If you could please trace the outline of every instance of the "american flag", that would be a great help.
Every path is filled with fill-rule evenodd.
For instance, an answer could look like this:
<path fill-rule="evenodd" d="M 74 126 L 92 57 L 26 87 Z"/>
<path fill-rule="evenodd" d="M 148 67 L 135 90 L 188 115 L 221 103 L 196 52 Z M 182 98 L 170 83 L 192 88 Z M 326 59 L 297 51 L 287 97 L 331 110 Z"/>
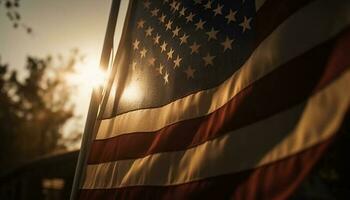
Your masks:
<path fill-rule="evenodd" d="M 113 64 L 111 84 L 107 87 L 96 135 L 89 150 L 84 178 L 79 194 L 79 199 L 228 199 L 283 199 L 288 197 L 297 187 L 329 145 L 343 123 L 350 106 L 350 56 L 350 0 L 208 0 L 142 0 L 130 1 L 119 47 Z"/>

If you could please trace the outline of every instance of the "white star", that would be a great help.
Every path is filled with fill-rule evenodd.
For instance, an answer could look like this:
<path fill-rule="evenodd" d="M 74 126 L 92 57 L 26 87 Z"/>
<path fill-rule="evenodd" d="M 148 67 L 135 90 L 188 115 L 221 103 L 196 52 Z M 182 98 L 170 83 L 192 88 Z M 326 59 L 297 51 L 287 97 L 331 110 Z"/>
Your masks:
<path fill-rule="evenodd" d="M 180 36 L 180 45 L 184 43 L 187 43 L 187 40 L 189 36 L 188 34 L 187 36 L 185 32 L 184 34 L 181 38 Z"/>
<path fill-rule="evenodd" d="M 228 37 L 226 37 L 225 41 L 220 44 L 223 45 L 224 51 L 224 52 L 228 49 L 232 49 L 232 42 L 234 41 L 232 38 L 232 40 Z"/>
<path fill-rule="evenodd" d="M 172 62 L 174 62 L 174 69 L 175 69 L 180 66 L 180 61 L 181 63 L 182 58 L 179 57 L 179 54 L 176 59 Z"/>
<path fill-rule="evenodd" d="M 172 22 L 170 19 L 166 25 L 166 30 L 172 29 L 171 28 L 171 26 L 173 22 Z"/>
<path fill-rule="evenodd" d="M 204 63 L 205 61 L 205 66 L 212 65 L 213 65 L 213 58 L 214 60 L 215 56 L 210 56 L 209 52 L 204 58 L 203 56 Z"/>
<path fill-rule="evenodd" d="M 199 30 L 203 30 L 204 27 L 203 26 L 206 22 L 207 21 L 202 21 L 201 19 L 194 25 L 196 26 L 196 30 L 201 29 Z"/>
<path fill-rule="evenodd" d="M 161 51 L 161 52 L 166 51 L 166 48 L 167 44 L 164 40 L 161 46 L 160 45 Z"/>
<path fill-rule="evenodd" d="M 205 33 L 208 35 L 208 41 L 210 41 L 212 39 L 217 39 L 216 35 L 219 31 L 214 30 L 214 28 L 210 28 L 212 29 L 208 32 Z"/>
<path fill-rule="evenodd" d="M 153 28 L 152 28 L 149 26 L 145 31 L 146 36 L 151 36 L 152 34 Z"/>
<path fill-rule="evenodd" d="M 165 74 L 163 78 L 164 79 L 164 83 L 167 84 L 169 81 L 169 76 L 168 72 L 165 72 Z"/>
<path fill-rule="evenodd" d="M 172 31 L 173 33 L 173 37 L 180 35 L 179 34 L 179 32 L 181 28 L 179 28 L 178 26 Z"/>
<path fill-rule="evenodd" d="M 144 26 L 145 21 L 142 19 L 140 19 L 137 24 L 137 28 L 143 28 Z"/>
<path fill-rule="evenodd" d="M 191 50 L 191 54 L 195 53 L 199 53 L 199 49 L 200 45 L 195 42 L 190 46 Z"/>
<path fill-rule="evenodd" d="M 165 21 L 166 16 L 163 14 L 162 13 L 161 17 L 158 18 L 160 22 L 164 23 Z"/>
<path fill-rule="evenodd" d="M 149 9 L 151 3 L 147 0 L 147 1 L 144 2 L 144 7 L 148 9 Z"/>
<path fill-rule="evenodd" d="M 185 14 L 186 8 L 184 6 L 179 13 L 180 13 L 180 16 L 185 16 Z"/>
<path fill-rule="evenodd" d="M 175 7 L 174 8 L 173 12 L 178 11 L 181 4 L 182 3 L 177 3 Z"/>
<path fill-rule="evenodd" d="M 187 24 L 188 22 L 192 22 L 193 21 L 193 17 L 196 15 L 194 14 L 191 12 L 190 12 L 188 16 L 187 15 L 186 20 Z"/>
<path fill-rule="evenodd" d="M 174 1 L 170 4 L 171 10 L 172 12 L 175 8 L 177 4 L 177 3 L 178 2 Z"/>
<path fill-rule="evenodd" d="M 133 48 L 134 50 L 139 49 L 139 45 L 140 41 L 139 42 L 136 38 L 135 41 L 133 43 Z"/>
<path fill-rule="evenodd" d="M 188 66 L 188 67 L 184 72 L 186 73 L 187 79 L 192 78 L 194 78 L 194 72 L 197 71 L 190 66 Z"/>
<path fill-rule="evenodd" d="M 161 76 L 163 74 L 163 70 L 164 66 L 161 64 L 160 63 L 159 67 L 156 68 L 156 70 Z"/>
<path fill-rule="evenodd" d="M 148 61 L 150 65 L 150 66 L 154 66 L 155 64 L 156 59 L 152 57 L 148 60 Z"/>
<path fill-rule="evenodd" d="M 251 28 L 250 23 L 252 19 L 253 18 L 249 18 L 247 19 L 245 15 L 244 18 L 243 22 L 239 24 L 243 29 L 243 32 L 247 31 L 245 30 L 250 30 Z"/>
<path fill-rule="evenodd" d="M 218 4 L 216 9 L 212 10 L 214 11 L 214 16 L 218 15 L 222 15 L 222 11 L 223 5 Z"/>
<path fill-rule="evenodd" d="M 172 59 L 172 57 L 174 52 L 175 51 L 171 48 L 167 54 L 168 58 L 169 59 L 167 60 Z"/>
<path fill-rule="evenodd" d="M 154 38 L 153 36 L 154 44 L 159 44 L 160 35 L 159 36 L 158 32 Z"/>
<path fill-rule="evenodd" d="M 159 11 L 159 9 L 156 9 L 156 8 L 152 10 L 151 13 L 152 16 L 157 16 Z"/>
<path fill-rule="evenodd" d="M 229 13 L 229 14 L 224 17 L 227 19 L 227 23 L 228 25 L 231 21 L 232 22 L 236 21 L 236 17 L 237 11 L 235 11 L 233 12 L 230 8 Z"/>
<path fill-rule="evenodd" d="M 212 4 L 211 0 L 209 0 L 204 6 L 205 9 L 211 9 L 211 4 Z"/>
<path fill-rule="evenodd" d="M 144 47 L 140 52 L 141 58 L 145 57 L 147 52 L 147 51 Z"/>

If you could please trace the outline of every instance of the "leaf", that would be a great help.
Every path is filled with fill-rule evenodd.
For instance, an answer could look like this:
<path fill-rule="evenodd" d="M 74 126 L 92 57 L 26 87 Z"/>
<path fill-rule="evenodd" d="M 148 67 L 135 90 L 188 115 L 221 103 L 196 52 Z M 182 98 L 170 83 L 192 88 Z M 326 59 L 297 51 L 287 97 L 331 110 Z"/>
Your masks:
<path fill-rule="evenodd" d="M 12 13 L 11 12 L 7 12 L 7 17 L 12 21 L 14 19 Z"/>
<path fill-rule="evenodd" d="M 19 20 L 20 20 L 21 17 L 19 13 L 17 11 L 15 14 L 16 19 Z"/>
<path fill-rule="evenodd" d="M 5 3 L 6 8 L 10 9 L 12 7 L 12 3 L 10 1 L 6 1 L 6 5 Z"/>

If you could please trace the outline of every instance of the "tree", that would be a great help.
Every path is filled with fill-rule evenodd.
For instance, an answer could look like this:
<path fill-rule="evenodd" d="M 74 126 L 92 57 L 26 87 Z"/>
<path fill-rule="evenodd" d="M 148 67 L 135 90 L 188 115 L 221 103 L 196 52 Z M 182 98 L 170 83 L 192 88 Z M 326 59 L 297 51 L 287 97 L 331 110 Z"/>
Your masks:
<path fill-rule="evenodd" d="M 19 80 L 17 71 L 10 72 L 8 65 L 0 63 L 0 136 L 0 158 L 1 168 L 15 165 L 17 163 L 26 161 L 52 152 L 61 149 L 66 149 L 62 138 L 63 128 L 69 120 L 74 119 L 74 106 L 70 99 L 71 94 L 74 89 L 70 86 L 66 79 L 67 75 L 74 72 L 74 67 L 77 60 L 77 51 L 66 61 L 60 61 L 59 67 L 55 66 L 51 56 L 44 59 L 32 57 L 27 57 L 26 68 L 28 75 L 23 81 Z M 75 136 L 81 135 L 76 133 Z"/>

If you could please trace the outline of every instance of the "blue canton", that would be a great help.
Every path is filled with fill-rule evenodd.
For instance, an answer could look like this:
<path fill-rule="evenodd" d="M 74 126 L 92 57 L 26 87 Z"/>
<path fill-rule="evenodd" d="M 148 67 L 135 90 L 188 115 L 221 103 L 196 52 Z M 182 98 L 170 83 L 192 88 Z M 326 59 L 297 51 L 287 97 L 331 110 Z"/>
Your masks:
<path fill-rule="evenodd" d="M 243 65 L 252 52 L 254 47 L 255 32 L 254 27 L 254 18 L 256 13 L 254 0 L 237 1 L 221 0 L 206 1 L 202 0 L 185 0 L 181 1 L 163 0 L 134 1 L 130 20 L 127 29 L 127 41 L 129 46 L 127 54 L 129 58 L 127 66 L 129 71 L 128 84 L 139 84 L 144 94 L 141 99 L 136 102 L 129 102 L 121 100 L 117 110 L 118 114 L 134 110 L 161 106 L 188 95 L 206 89 L 216 87 L 228 78 Z"/>

